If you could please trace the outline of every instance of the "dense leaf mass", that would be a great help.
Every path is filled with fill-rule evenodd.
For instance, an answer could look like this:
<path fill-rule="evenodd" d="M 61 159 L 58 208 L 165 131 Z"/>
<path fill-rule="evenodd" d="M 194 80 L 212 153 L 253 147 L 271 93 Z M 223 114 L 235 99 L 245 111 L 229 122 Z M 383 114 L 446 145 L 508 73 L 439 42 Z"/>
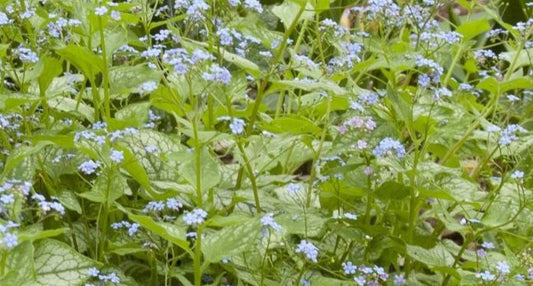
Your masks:
<path fill-rule="evenodd" d="M 532 219 L 533 109 L 533 1 L 374 0 L 124 0 L 2 0 L 0 10 L 0 285 L 437 285 L 531 285 L 533 281 Z"/>

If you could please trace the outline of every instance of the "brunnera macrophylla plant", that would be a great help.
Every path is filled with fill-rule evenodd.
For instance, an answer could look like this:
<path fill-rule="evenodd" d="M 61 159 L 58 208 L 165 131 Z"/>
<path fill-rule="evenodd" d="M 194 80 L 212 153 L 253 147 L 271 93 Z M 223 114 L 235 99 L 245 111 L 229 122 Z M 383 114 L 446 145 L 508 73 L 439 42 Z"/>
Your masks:
<path fill-rule="evenodd" d="M 531 164 L 533 96 L 532 63 L 533 5 L 525 0 L 520 8 L 528 18 L 510 22 L 502 17 L 507 1 L 414 1 L 373 0 L 361 1 L 288 0 L 266 1 L 242 0 L 21 1 L 3 0 L 0 7 L 0 285 L 527 285 L 533 281 Z"/>

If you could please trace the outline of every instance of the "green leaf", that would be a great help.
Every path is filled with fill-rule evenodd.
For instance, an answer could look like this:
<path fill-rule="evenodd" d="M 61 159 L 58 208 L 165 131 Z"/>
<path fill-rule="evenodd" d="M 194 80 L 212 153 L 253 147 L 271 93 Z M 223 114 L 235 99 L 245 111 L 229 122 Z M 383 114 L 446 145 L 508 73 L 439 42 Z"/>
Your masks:
<path fill-rule="evenodd" d="M 120 166 L 125 169 L 140 185 L 148 191 L 151 192 L 150 180 L 145 170 L 138 160 L 130 150 L 126 147 L 120 144 L 116 144 L 115 149 L 123 152 L 124 156 L 124 160 Z"/>
<path fill-rule="evenodd" d="M 28 165 L 32 165 L 31 167 L 34 171 L 35 167 L 33 164 L 33 155 L 39 152 L 46 146 L 52 144 L 51 142 L 39 142 L 33 146 L 22 146 L 15 149 L 11 152 L 6 161 L 5 165 L 3 169 L 2 177 L 11 179 L 17 177 L 8 177 L 9 174 L 19 173 L 16 169 L 23 169 L 28 167 Z M 23 178 L 18 177 L 19 180 Z M 23 171 L 22 174 L 26 174 Z M 30 181 L 32 181 L 30 177 Z"/>
<path fill-rule="evenodd" d="M 129 126 L 133 126 L 138 127 L 142 126 L 142 124 L 148 120 L 148 116 L 150 107 L 150 102 L 143 102 L 137 103 L 130 104 L 121 109 L 115 113 L 115 118 L 118 119 L 123 120 L 128 122 Z"/>
<path fill-rule="evenodd" d="M 115 67 L 111 68 L 109 72 L 110 82 L 110 90 L 111 94 L 116 95 L 128 95 L 133 92 L 137 92 L 139 87 L 142 83 L 150 81 L 154 81 L 158 84 L 161 79 L 161 74 L 158 72 L 151 69 L 145 65 L 139 65 L 135 66 L 123 66 Z"/>
<path fill-rule="evenodd" d="M 177 162 L 168 159 L 168 154 L 184 150 L 179 141 L 163 133 L 152 130 L 144 129 L 134 135 L 128 136 L 124 136 L 120 141 L 120 143 L 129 148 L 137 160 L 144 169 L 149 179 L 153 180 L 170 181 L 174 181 L 180 177 L 177 166 Z M 155 152 L 150 153 L 145 149 L 148 147 L 155 147 Z"/>
<path fill-rule="evenodd" d="M 71 286 L 79 285 L 85 281 L 89 276 L 87 272 L 89 268 L 97 266 L 94 261 L 80 254 L 65 243 L 60 242 L 56 240 L 47 239 L 36 243 L 34 260 L 36 277 L 36 284 L 46 286 L 52 285 L 57 286 Z"/>
<path fill-rule="evenodd" d="M 189 243 L 186 239 L 186 225 L 181 228 L 174 224 L 162 222 L 158 222 L 154 221 L 151 217 L 147 216 L 137 215 L 131 213 L 121 206 L 120 207 L 117 203 L 117 207 L 122 211 L 127 214 L 130 219 L 138 223 L 144 228 L 154 233 L 171 242 L 181 248 L 192 256 L 194 256 L 189 246 Z"/>
<path fill-rule="evenodd" d="M 56 97 L 48 100 L 48 105 L 52 108 L 62 111 L 72 113 L 78 115 L 91 122 L 94 120 L 94 108 L 86 104 L 81 102 L 79 103 L 75 100 L 71 98 L 65 97 Z"/>
<path fill-rule="evenodd" d="M 49 57 L 45 57 L 41 59 L 44 65 L 44 70 L 40 75 L 38 80 L 39 84 L 39 87 L 41 94 L 45 94 L 46 91 L 56 76 L 60 75 L 63 71 L 60 61 L 54 58 Z"/>
<path fill-rule="evenodd" d="M 415 245 L 407 245 L 407 254 L 416 260 L 429 266 L 439 267 L 452 266 L 454 262 L 453 256 L 447 251 L 445 247 L 438 243 L 434 248 L 428 249 L 423 248 Z"/>
<path fill-rule="evenodd" d="M 271 9 L 272 13 L 278 17 L 281 21 L 287 30 L 295 20 L 300 21 L 304 19 L 311 19 L 314 14 L 314 10 L 309 3 L 307 4 L 306 11 L 301 15 L 299 19 L 296 19 L 298 12 L 300 9 L 301 5 L 306 5 L 302 3 L 296 3 L 296 1 L 284 1 L 281 5 L 275 6 Z"/>
<path fill-rule="evenodd" d="M 409 196 L 410 192 L 410 188 L 402 184 L 398 183 L 394 181 L 388 181 L 379 186 L 380 187 L 376 190 L 376 194 L 380 199 L 385 200 L 400 200 Z"/>
<path fill-rule="evenodd" d="M 21 243 L 11 250 L 9 251 L 9 255 L 7 256 L 6 269 L 6 273 L 0 280 L 0 285 L 28 285 L 31 281 L 35 281 L 34 268 L 34 248 L 32 243 L 28 241 Z"/>
<path fill-rule="evenodd" d="M 284 231 L 290 234 L 294 234 L 303 235 L 311 237 L 316 237 L 320 235 L 323 231 L 325 227 L 325 223 L 327 219 L 320 215 L 319 213 L 305 212 L 300 209 L 298 210 L 291 210 L 291 213 L 287 213 L 279 215 L 275 219 L 282 227 Z"/>
<path fill-rule="evenodd" d="M 220 182 L 221 178 L 219 167 L 219 164 L 215 161 L 206 148 L 202 148 L 200 156 L 200 176 L 201 190 L 205 191 L 215 186 Z M 185 162 L 180 165 L 180 174 L 192 185 L 197 189 L 197 182 L 196 167 L 197 161 L 195 157 L 193 152 L 186 151 L 185 153 L 177 153 L 174 155 L 181 154 L 182 161 L 178 157 L 178 161 Z M 176 160 L 176 155 L 172 157 Z"/>
<path fill-rule="evenodd" d="M 510 62 L 516 57 L 517 57 L 514 67 L 516 69 L 525 66 L 529 66 L 533 65 L 532 58 L 533 52 L 533 48 L 529 48 L 531 49 L 523 49 L 519 51 L 514 51 L 504 52 L 499 55 L 501 59 L 503 59 Z"/>
<path fill-rule="evenodd" d="M 213 263 L 214 262 L 218 262 L 224 258 L 233 256 L 249 250 L 252 246 L 258 242 L 262 227 L 260 223 L 255 219 L 250 219 L 249 221 L 239 224 L 225 227 L 219 231 L 209 234 L 203 241 L 202 250 L 204 254 L 206 261 Z"/>
<path fill-rule="evenodd" d="M 318 10 L 319 12 L 324 11 L 330 9 L 330 0 L 313 0 L 311 2 L 317 11 Z"/>
<path fill-rule="evenodd" d="M 43 230 L 41 225 L 32 225 L 37 227 L 26 229 L 22 232 L 19 235 L 20 240 L 23 241 L 34 241 L 46 238 L 54 237 L 60 235 L 64 233 L 69 229 L 67 228 L 61 228 L 55 229 Z"/>
<path fill-rule="evenodd" d="M 293 116 L 275 119 L 269 123 L 263 125 L 262 128 L 270 132 L 277 133 L 286 133 L 284 132 L 295 134 L 308 134 L 319 135 L 322 133 L 322 129 L 317 126 L 310 120 L 302 116 L 293 115 Z"/>
<path fill-rule="evenodd" d="M 110 205 L 117 199 L 121 197 L 129 188 L 127 184 L 126 180 L 120 173 L 117 169 L 113 168 L 104 170 L 103 173 L 96 180 L 91 191 L 89 192 L 78 194 L 82 197 L 94 202 L 103 203 Z"/>
<path fill-rule="evenodd" d="M 334 94 L 338 95 L 342 95 L 346 94 L 346 90 L 338 85 L 334 82 L 325 80 L 316 81 L 294 80 L 280 80 L 276 81 L 272 81 L 273 85 L 271 88 L 272 90 L 290 88 L 296 88 L 301 89 L 307 91 L 320 91 L 318 92 L 328 91 Z"/>
<path fill-rule="evenodd" d="M 60 49 L 56 50 L 58 54 L 71 63 L 78 69 L 88 78 L 92 80 L 96 74 L 100 73 L 104 69 L 104 64 L 101 58 L 90 51 L 86 48 L 76 45 L 68 45 Z"/>
<path fill-rule="evenodd" d="M 65 207 L 70 210 L 76 211 L 78 214 L 82 214 L 82 210 L 77 198 L 75 195 L 73 191 L 67 190 L 63 190 L 59 192 L 56 196 L 60 203 Z"/>
<path fill-rule="evenodd" d="M 457 26 L 457 32 L 463 35 L 465 41 L 485 32 L 489 31 L 491 28 L 489 21 L 486 19 L 481 19 L 477 20 L 473 20 L 467 21 L 459 26 L 458 28 Z"/>

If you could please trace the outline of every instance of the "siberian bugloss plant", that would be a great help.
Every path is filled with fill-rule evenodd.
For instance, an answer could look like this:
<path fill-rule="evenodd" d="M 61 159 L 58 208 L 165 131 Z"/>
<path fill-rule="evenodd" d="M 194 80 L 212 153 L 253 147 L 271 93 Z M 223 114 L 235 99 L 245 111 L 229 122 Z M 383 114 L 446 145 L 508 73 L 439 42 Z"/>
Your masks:
<path fill-rule="evenodd" d="M 533 280 L 532 221 L 533 213 L 531 169 L 533 94 L 533 4 L 520 1 L 526 20 L 508 24 L 500 14 L 505 1 L 385 0 L 349 1 L 309 0 L 212 0 L 48 1 L 3 0 L 0 11 L 0 285 L 530 285 Z"/>

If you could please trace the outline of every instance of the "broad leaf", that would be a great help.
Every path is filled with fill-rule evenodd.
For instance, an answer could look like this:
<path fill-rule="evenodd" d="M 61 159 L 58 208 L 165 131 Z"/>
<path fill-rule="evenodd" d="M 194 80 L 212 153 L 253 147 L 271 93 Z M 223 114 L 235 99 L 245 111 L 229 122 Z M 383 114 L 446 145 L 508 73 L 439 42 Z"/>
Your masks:
<path fill-rule="evenodd" d="M 80 254 L 75 250 L 66 244 L 52 239 L 39 241 L 35 246 L 35 253 L 34 260 L 36 276 L 36 284 L 46 286 L 52 285 L 57 286 L 74 286 L 79 285 L 89 277 L 88 269 L 97 265 L 94 261 Z"/>

